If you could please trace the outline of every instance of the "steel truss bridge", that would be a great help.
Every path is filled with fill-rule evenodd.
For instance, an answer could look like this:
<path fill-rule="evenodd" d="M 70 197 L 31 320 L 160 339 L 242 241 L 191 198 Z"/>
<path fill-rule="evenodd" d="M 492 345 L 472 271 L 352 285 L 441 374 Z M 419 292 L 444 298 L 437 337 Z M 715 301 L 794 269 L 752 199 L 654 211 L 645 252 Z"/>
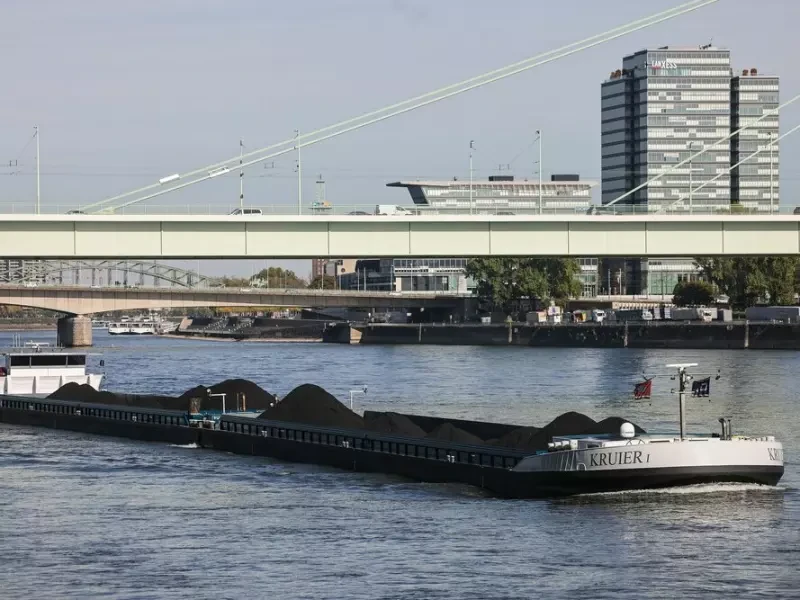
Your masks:
<path fill-rule="evenodd" d="M 131 287 L 149 286 L 158 287 L 201 288 L 216 287 L 221 284 L 221 279 L 203 276 L 193 271 L 157 262 L 125 259 L 99 260 L 8 260 L 0 261 L 0 284 L 20 285 L 29 284 L 58 284 L 89 285 L 97 287 L 110 287 L 114 286 Z"/>

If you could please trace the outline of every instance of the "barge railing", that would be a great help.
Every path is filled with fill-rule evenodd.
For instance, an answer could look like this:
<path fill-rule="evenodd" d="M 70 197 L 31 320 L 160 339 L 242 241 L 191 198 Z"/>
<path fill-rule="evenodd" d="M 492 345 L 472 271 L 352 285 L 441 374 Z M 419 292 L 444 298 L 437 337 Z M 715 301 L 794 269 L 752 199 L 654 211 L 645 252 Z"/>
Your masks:
<path fill-rule="evenodd" d="M 369 430 L 332 428 L 305 424 L 225 415 L 219 420 L 219 429 L 226 432 L 298 442 L 350 448 L 357 450 L 456 463 L 503 469 L 513 469 L 519 461 L 533 453 L 485 445 L 472 445 L 427 438 L 397 436 Z"/>

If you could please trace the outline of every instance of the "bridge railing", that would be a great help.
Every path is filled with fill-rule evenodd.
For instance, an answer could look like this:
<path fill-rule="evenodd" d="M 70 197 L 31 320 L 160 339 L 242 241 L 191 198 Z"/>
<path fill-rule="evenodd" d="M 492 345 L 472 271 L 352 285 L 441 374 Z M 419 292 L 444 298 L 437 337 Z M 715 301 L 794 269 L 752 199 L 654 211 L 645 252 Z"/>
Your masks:
<path fill-rule="evenodd" d="M 606 208 L 599 205 L 572 207 L 546 207 L 540 213 L 534 201 L 527 206 L 482 206 L 479 201 L 474 209 L 463 206 L 446 209 L 400 205 L 396 214 L 401 216 L 428 215 L 491 215 L 502 216 L 525 215 L 645 215 L 649 214 L 688 215 L 757 215 L 761 216 L 795 214 L 800 208 L 790 205 L 775 207 L 771 214 L 768 206 L 752 207 L 737 205 L 729 207 L 680 206 L 660 209 L 656 206 L 628 205 L 616 205 Z M 241 208 L 237 205 L 192 203 L 174 204 L 157 205 L 137 204 L 114 211 L 81 212 L 79 206 L 66 204 L 42 205 L 40 214 L 53 215 L 164 215 L 230 215 Z M 352 204 L 333 205 L 322 207 L 311 204 L 303 207 L 302 216 L 379 216 L 387 219 L 392 215 L 375 215 L 376 205 Z M 262 216 L 277 215 L 293 216 L 298 214 L 296 205 L 286 204 L 269 205 L 245 206 L 245 211 L 259 211 Z M 34 206 L 29 202 L 0 202 L 0 214 L 34 215 Z M 258 217 L 257 213 L 238 215 L 243 219 Z"/>

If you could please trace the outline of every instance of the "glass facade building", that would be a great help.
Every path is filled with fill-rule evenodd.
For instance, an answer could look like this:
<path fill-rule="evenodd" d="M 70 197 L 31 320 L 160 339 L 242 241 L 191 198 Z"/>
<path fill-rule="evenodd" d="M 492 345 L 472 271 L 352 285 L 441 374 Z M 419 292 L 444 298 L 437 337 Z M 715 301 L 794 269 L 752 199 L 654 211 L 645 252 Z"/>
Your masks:
<path fill-rule="evenodd" d="M 341 289 L 397 292 L 428 291 L 460 293 L 466 293 L 472 290 L 473 284 L 465 275 L 467 259 L 461 258 L 419 258 L 403 259 L 369 259 L 356 261 L 354 272 L 339 275 Z"/>
<path fill-rule="evenodd" d="M 727 171 L 731 157 L 731 145 L 728 141 L 712 146 L 731 132 L 731 76 L 729 51 L 711 47 L 691 48 L 662 48 L 641 51 L 623 58 L 623 69 L 614 72 L 601 88 L 602 203 L 606 204 L 701 150 L 709 148 L 690 163 L 672 171 L 619 203 L 623 205 L 634 205 L 636 210 L 655 211 L 664 208 L 683 208 L 710 212 L 719 209 L 728 209 L 731 201 L 731 181 Z"/>
<path fill-rule="evenodd" d="M 733 76 L 730 51 L 710 46 L 693 48 L 664 47 L 643 50 L 624 57 L 622 69 L 612 72 L 610 78 L 601 84 L 602 204 L 608 204 L 660 174 L 665 175 L 616 203 L 616 207 L 638 212 L 670 210 L 710 213 L 730 210 L 732 204 L 763 212 L 779 210 L 778 178 L 779 154 L 777 145 L 767 152 L 767 145 L 779 135 L 779 120 L 776 114 L 728 140 L 721 141 L 739 128 L 749 124 L 779 105 L 779 77 L 760 76 L 754 68 Z M 691 258 L 643 260 L 633 258 L 602 261 L 601 289 L 623 294 L 646 295 L 669 295 L 678 282 L 696 279 L 699 273 Z M 758 149 L 765 151 L 736 168 L 731 167 Z M 699 151 L 700 155 L 677 169 L 666 171 Z"/>
<path fill-rule="evenodd" d="M 772 115 L 732 138 L 731 165 L 737 164 L 759 149 L 763 152 L 731 170 L 733 202 L 742 205 L 745 209 L 761 212 L 776 212 L 779 206 L 779 145 L 775 141 L 779 135 L 779 113 Z M 749 69 L 732 79 L 731 94 L 732 132 L 756 120 L 779 106 L 779 78 L 775 76 L 760 76 L 755 69 Z"/>

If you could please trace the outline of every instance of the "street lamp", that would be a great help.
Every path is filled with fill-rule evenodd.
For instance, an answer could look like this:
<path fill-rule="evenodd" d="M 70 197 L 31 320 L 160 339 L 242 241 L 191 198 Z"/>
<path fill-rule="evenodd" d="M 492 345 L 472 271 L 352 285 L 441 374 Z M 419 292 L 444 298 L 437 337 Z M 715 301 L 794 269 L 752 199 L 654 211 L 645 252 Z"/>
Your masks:
<path fill-rule="evenodd" d="M 221 397 L 222 410 L 222 414 L 225 414 L 226 410 L 226 406 L 225 402 L 226 398 L 226 394 L 224 393 L 213 393 L 212 394 L 210 390 L 207 390 L 207 394 L 209 398 L 220 397 Z"/>
<path fill-rule="evenodd" d="M 469 193 L 470 210 L 470 214 L 473 214 L 474 190 L 473 192 L 473 155 L 475 147 L 474 146 L 474 140 L 470 140 L 469 149 L 470 147 L 469 158 L 469 172 L 470 176 Z"/>
<path fill-rule="evenodd" d="M 366 397 L 368 389 L 366 385 L 365 385 L 359 390 L 350 390 L 349 393 L 350 408 L 351 412 L 353 409 L 353 398 L 355 394 L 362 394 Z"/>

